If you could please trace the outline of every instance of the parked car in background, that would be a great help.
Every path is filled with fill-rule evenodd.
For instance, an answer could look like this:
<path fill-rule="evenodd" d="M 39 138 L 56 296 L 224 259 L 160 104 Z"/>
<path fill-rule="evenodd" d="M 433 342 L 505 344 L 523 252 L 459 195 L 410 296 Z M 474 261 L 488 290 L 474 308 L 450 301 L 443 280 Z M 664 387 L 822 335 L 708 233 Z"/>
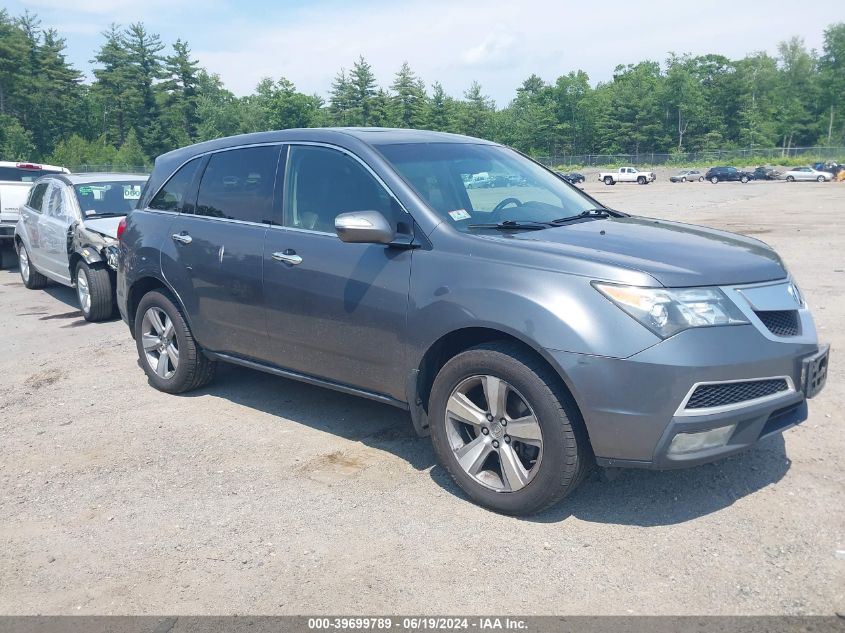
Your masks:
<path fill-rule="evenodd" d="M 819 162 L 812 165 L 812 167 L 818 171 L 831 173 L 834 176 L 834 180 L 836 180 L 838 176 L 845 168 L 841 165 L 834 161 L 828 161 L 824 163 Z"/>
<path fill-rule="evenodd" d="M 713 167 L 708 170 L 705 175 L 705 179 L 714 184 L 721 182 L 729 182 L 733 181 L 747 183 L 755 178 L 752 172 L 740 170 L 735 167 Z"/>
<path fill-rule="evenodd" d="M 656 179 L 654 172 L 648 171 L 640 171 L 632 167 L 622 167 L 616 172 L 601 172 L 598 177 L 599 181 L 603 182 L 607 185 L 614 185 L 618 183 L 636 183 L 642 185 L 648 184 Z"/>
<path fill-rule="evenodd" d="M 809 166 L 805 166 L 788 170 L 781 174 L 781 178 L 789 182 L 800 181 L 816 181 L 821 182 L 832 181 L 834 178 L 834 174 L 830 172 L 820 171 Z"/>
<path fill-rule="evenodd" d="M 37 179 L 21 209 L 21 215 L 15 230 L 15 244 L 18 254 L 21 277 L 26 287 L 32 289 L 43 288 L 50 280 L 76 288 L 81 310 L 86 320 L 98 322 L 114 315 L 114 296 L 118 227 L 121 221 L 136 204 L 147 178 L 143 175 L 109 174 L 93 174 L 75 175 L 55 174 Z"/>
<path fill-rule="evenodd" d="M 704 177 L 703 173 L 697 170 L 682 170 L 677 174 L 670 177 L 670 182 L 676 183 L 679 182 L 683 183 L 688 182 L 703 181 Z"/>
<path fill-rule="evenodd" d="M 19 217 L 19 209 L 26 199 L 33 182 L 41 176 L 49 174 L 69 173 L 68 169 L 58 166 L 21 162 L 0 161 L 0 269 L 3 269 L 3 251 L 5 246 L 12 247 L 15 227 Z"/>
<path fill-rule="evenodd" d="M 807 400 L 821 390 L 827 374 L 828 347 L 819 345 L 810 311 L 777 254 L 760 240 L 701 227 L 632 216 L 609 209 L 529 158 L 498 144 L 456 135 L 414 130 L 322 129 L 268 132 L 214 140 L 160 156 L 138 207 L 127 217 L 121 239 L 117 278 L 117 305 L 134 338 L 141 367 L 154 387 L 168 393 L 186 392 L 211 382 L 218 362 L 224 361 L 366 397 L 407 410 L 419 435 L 431 435 L 438 460 L 468 497 L 496 511 L 513 514 L 533 513 L 556 502 L 579 486 L 594 459 L 601 465 L 667 469 L 696 465 L 729 455 L 807 419 Z M 506 174 L 527 182 L 522 190 L 472 190 L 462 173 Z"/>
<path fill-rule="evenodd" d="M 575 184 L 579 184 L 585 182 L 586 178 L 583 174 L 576 172 L 562 172 L 558 171 L 557 173 L 568 182 Z"/>
<path fill-rule="evenodd" d="M 753 173 L 754 179 L 759 180 L 775 180 L 779 178 L 780 173 L 771 167 L 765 166 L 758 166 Z"/>

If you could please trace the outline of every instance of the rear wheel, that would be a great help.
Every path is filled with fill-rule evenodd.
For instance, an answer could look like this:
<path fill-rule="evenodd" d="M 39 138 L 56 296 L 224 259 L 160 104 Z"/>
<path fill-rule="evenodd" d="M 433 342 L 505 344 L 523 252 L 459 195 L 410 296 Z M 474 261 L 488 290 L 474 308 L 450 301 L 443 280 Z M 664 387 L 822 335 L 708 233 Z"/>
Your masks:
<path fill-rule="evenodd" d="M 817 177 L 817 181 L 820 182 L 826 182 L 827 179 L 823 176 L 822 177 L 821 175 Z"/>
<path fill-rule="evenodd" d="M 719 178 L 716 176 L 714 176 L 710 178 L 711 183 L 716 184 L 719 182 Z"/>
<path fill-rule="evenodd" d="M 114 298 L 112 281 L 110 273 L 103 266 L 91 266 L 82 260 L 78 265 L 76 271 L 76 288 L 81 310 L 85 319 L 91 322 L 102 321 L 110 318 L 114 313 Z"/>
<path fill-rule="evenodd" d="M 577 487 L 591 463 L 591 453 L 577 408 L 550 368 L 519 346 L 504 342 L 484 344 L 461 353 L 446 363 L 435 378 L 430 401 L 431 432 L 435 451 L 441 464 L 466 494 L 481 505 L 506 514 L 527 514 L 539 511 L 557 502 Z"/>
<path fill-rule="evenodd" d="M 20 243 L 18 252 L 20 275 L 25 286 L 29 289 L 37 289 L 44 288 L 48 283 L 48 278 L 36 270 L 32 264 L 26 246 Z"/>
<path fill-rule="evenodd" d="M 207 358 L 194 338 L 182 313 L 168 295 L 158 291 L 152 291 L 145 295 L 139 303 L 135 318 L 134 329 L 136 344 L 143 369 L 154 387 L 168 393 L 181 393 L 204 386 L 212 380 L 216 371 L 216 363 Z"/>

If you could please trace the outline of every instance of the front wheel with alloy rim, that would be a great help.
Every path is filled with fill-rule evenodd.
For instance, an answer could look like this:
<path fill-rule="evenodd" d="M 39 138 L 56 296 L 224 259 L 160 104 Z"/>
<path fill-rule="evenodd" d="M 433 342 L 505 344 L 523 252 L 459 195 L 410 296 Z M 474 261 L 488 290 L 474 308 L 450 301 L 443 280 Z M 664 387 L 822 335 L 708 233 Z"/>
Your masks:
<path fill-rule="evenodd" d="M 454 357 L 445 364 L 436 377 L 430 398 L 429 417 L 434 448 L 440 462 L 463 491 L 479 504 L 502 513 L 520 515 L 537 512 L 559 501 L 580 484 L 591 460 L 591 454 L 581 418 L 576 406 L 556 375 L 541 359 L 519 345 L 506 342 L 493 342 L 472 348 Z"/>
<path fill-rule="evenodd" d="M 151 383 L 155 388 L 168 393 L 181 393 L 202 387 L 213 379 L 217 363 L 207 358 L 194 338 L 182 313 L 169 296 L 160 291 L 151 291 L 142 298 L 137 309 L 134 326 L 135 339 L 141 364 Z"/>
<path fill-rule="evenodd" d="M 80 260 L 76 270 L 76 285 L 77 295 L 84 318 L 90 322 L 102 321 L 110 318 L 114 313 L 114 299 L 112 279 L 109 271 L 102 266 L 92 266 Z"/>
<path fill-rule="evenodd" d="M 44 288 L 48 283 L 48 278 L 39 272 L 35 268 L 32 263 L 27 249 L 25 245 L 20 244 L 18 249 L 19 269 L 22 280 L 26 288 L 31 289 L 37 289 Z"/>
<path fill-rule="evenodd" d="M 795 180 L 795 178 L 794 177 L 790 175 L 791 176 L 787 176 L 786 179 L 787 182 L 794 182 Z"/>
<path fill-rule="evenodd" d="M 745 184 L 749 182 L 750 178 L 746 176 L 742 176 L 740 180 L 741 182 L 741 183 Z"/>

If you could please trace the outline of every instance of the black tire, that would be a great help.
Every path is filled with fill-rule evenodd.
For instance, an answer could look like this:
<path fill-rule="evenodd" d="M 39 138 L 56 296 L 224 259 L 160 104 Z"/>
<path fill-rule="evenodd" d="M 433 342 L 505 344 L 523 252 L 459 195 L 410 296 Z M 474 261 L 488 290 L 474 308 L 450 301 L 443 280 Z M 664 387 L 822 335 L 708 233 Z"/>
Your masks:
<path fill-rule="evenodd" d="M 643 176 L 637 178 L 637 183 L 641 185 L 645 185 L 646 184 L 646 180 Z"/>
<path fill-rule="evenodd" d="M 81 260 L 76 267 L 75 277 L 77 288 L 77 295 L 80 301 L 80 308 L 85 319 L 90 322 L 104 321 L 112 317 L 115 309 L 114 292 L 114 286 L 111 274 L 103 265 L 90 265 Z M 85 279 L 89 294 L 89 300 L 85 306 L 79 291 L 80 287 L 79 282 L 81 276 Z"/>
<path fill-rule="evenodd" d="M 794 177 L 790 175 L 791 176 L 787 176 L 786 179 L 787 182 L 794 182 L 795 180 L 795 178 Z"/>
<path fill-rule="evenodd" d="M 173 394 L 187 392 L 201 387 L 212 381 L 216 372 L 217 363 L 207 358 L 194 338 L 185 318 L 181 311 L 166 291 L 151 291 L 142 297 L 137 309 L 133 329 L 140 362 L 152 385 L 158 390 Z M 143 317 L 150 308 L 157 308 L 164 312 L 173 324 L 175 337 L 178 347 L 179 362 L 172 376 L 165 378 L 159 376 L 150 364 L 143 346 Z"/>
<path fill-rule="evenodd" d="M 703 182 L 704 181 L 704 177 L 702 176 L 698 178 L 699 182 Z"/>
<path fill-rule="evenodd" d="M 560 383 L 559 377 L 542 361 L 519 345 L 508 342 L 490 342 L 470 349 L 454 357 L 446 363 L 435 378 L 430 399 L 429 416 L 433 445 L 440 463 L 460 488 L 475 502 L 494 511 L 514 515 L 524 515 L 538 512 L 560 501 L 578 486 L 594 461 L 581 416 L 575 403 Z M 542 456 L 536 474 L 524 487 L 514 492 L 497 491 L 482 484 L 460 466 L 451 446 L 446 425 L 446 407 L 453 390 L 468 378 L 478 375 L 493 375 L 510 383 L 533 409 L 542 433 Z"/>
<path fill-rule="evenodd" d="M 19 268 L 22 280 L 26 288 L 31 289 L 42 289 L 48 285 L 49 279 L 38 271 L 33 265 L 26 246 L 21 243 L 18 248 Z M 25 257 L 25 261 L 29 264 L 24 265 L 21 261 L 22 257 Z"/>
<path fill-rule="evenodd" d="M 5 253 L 5 247 L 4 249 L 2 245 L 0 245 L 0 270 L 4 269 L 4 268 L 7 264 L 9 255 Z"/>
<path fill-rule="evenodd" d="M 682 177 L 680 181 L 682 183 L 686 183 L 687 181 L 686 177 Z"/>
<path fill-rule="evenodd" d="M 719 182 L 719 178 L 716 176 L 714 176 L 710 178 L 711 183 L 716 184 Z"/>
<path fill-rule="evenodd" d="M 604 184 L 607 185 L 613 185 L 614 183 L 613 177 L 607 176 L 603 179 Z"/>
<path fill-rule="evenodd" d="M 744 184 L 748 183 L 750 179 L 746 176 L 743 176 L 740 178 L 740 182 Z"/>
<path fill-rule="evenodd" d="M 821 176 L 821 175 L 817 177 L 817 182 L 826 182 L 827 179 L 823 176 Z M 0 268 L 2 268 L 2 263 L 0 263 Z"/>

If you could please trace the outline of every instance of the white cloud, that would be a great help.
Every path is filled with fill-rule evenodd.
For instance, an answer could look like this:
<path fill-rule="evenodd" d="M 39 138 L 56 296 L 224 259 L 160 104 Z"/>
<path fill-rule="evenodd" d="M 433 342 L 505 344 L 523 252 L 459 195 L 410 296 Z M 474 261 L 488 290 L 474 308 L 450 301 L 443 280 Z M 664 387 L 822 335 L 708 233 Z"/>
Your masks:
<path fill-rule="evenodd" d="M 503 31 L 488 34 L 479 44 L 464 51 L 461 55 L 461 59 L 468 65 L 484 65 L 494 63 L 503 59 L 510 48 L 513 46 L 515 39 L 512 35 Z"/>
<path fill-rule="evenodd" d="M 696 6 L 665 0 L 650 4 L 648 11 L 631 11 L 608 0 L 598 16 L 594 5 L 566 3 L 555 0 L 522 0 L 518 5 L 510 0 L 407 0 L 390 4 L 380 3 L 367 9 L 357 3 L 326 8 L 313 3 L 306 9 L 285 16 L 282 23 L 262 26 L 245 22 L 215 30 L 215 48 L 194 46 L 197 56 L 237 94 L 248 94 L 262 76 L 287 77 L 303 91 L 326 94 L 337 71 L 362 55 L 372 64 L 382 85 L 388 85 L 404 60 L 429 83 L 439 79 L 450 93 L 460 95 L 474 79 L 503 106 L 523 79 L 535 71 L 549 81 L 572 70 L 585 69 L 594 81 L 610 79 L 614 66 L 648 58 L 663 62 L 669 51 L 702 53 L 717 52 L 736 57 L 763 48 L 773 51 L 778 41 L 794 34 L 806 36 L 808 45 L 819 47 L 822 31 L 831 18 L 824 16 L 781 15 L 777 12 L 758 13 L 756 5 L 735 5 L 727 23 L 721 14 L 709 17 Z"/>
<path fill-rule="evenodd" d="M 100 40 L 96 34 L 112 23 L 142 21 L 169 44 L 178 37 L 188 40 L 201 64 L 219 75 L 235 94 L 249 94 L 262 77 L 287 77 L 301 90 L 326 95 L 336 72 L 362 55 L 371 63 L 382 86 L 387 86 L 404 60 L 429 84 L 437 80 L 453 95 L 461 95 L 474 79 L 501 105 L 505 105 L 521 82 L 533 72 L 550 81 L 573 70 L 584 69 L 594 81 L 610 79 L 615 65 L 648 59 L 663 61 L 669 52 L 700 54 L 714 52 L 736 57 L 764 48 L 774 53 L 778 42 L 793 35 L 804 36 L 809 47 L 821 48 L 822 30 L 834 19 L 822 12 L 761 12 L 756 4 L 733 3 L 728 20 L 722 10 L 706 13 L 696 4 L 657 0 L 636 6 L 619 0 L 605 0 L 600 4 L 555 0 L 361 0 L 354 2 L 314 0 L 297 8 L 285 7 L 284 0 L 253 0 L 248 3 L 223 0 L 75 0 L 71 5 L 63 0 L 10 0 L 13 14 L 16 5 L 37 9 L 46 24 L 65 28 L 73 57 L 83 70 Z"/>

